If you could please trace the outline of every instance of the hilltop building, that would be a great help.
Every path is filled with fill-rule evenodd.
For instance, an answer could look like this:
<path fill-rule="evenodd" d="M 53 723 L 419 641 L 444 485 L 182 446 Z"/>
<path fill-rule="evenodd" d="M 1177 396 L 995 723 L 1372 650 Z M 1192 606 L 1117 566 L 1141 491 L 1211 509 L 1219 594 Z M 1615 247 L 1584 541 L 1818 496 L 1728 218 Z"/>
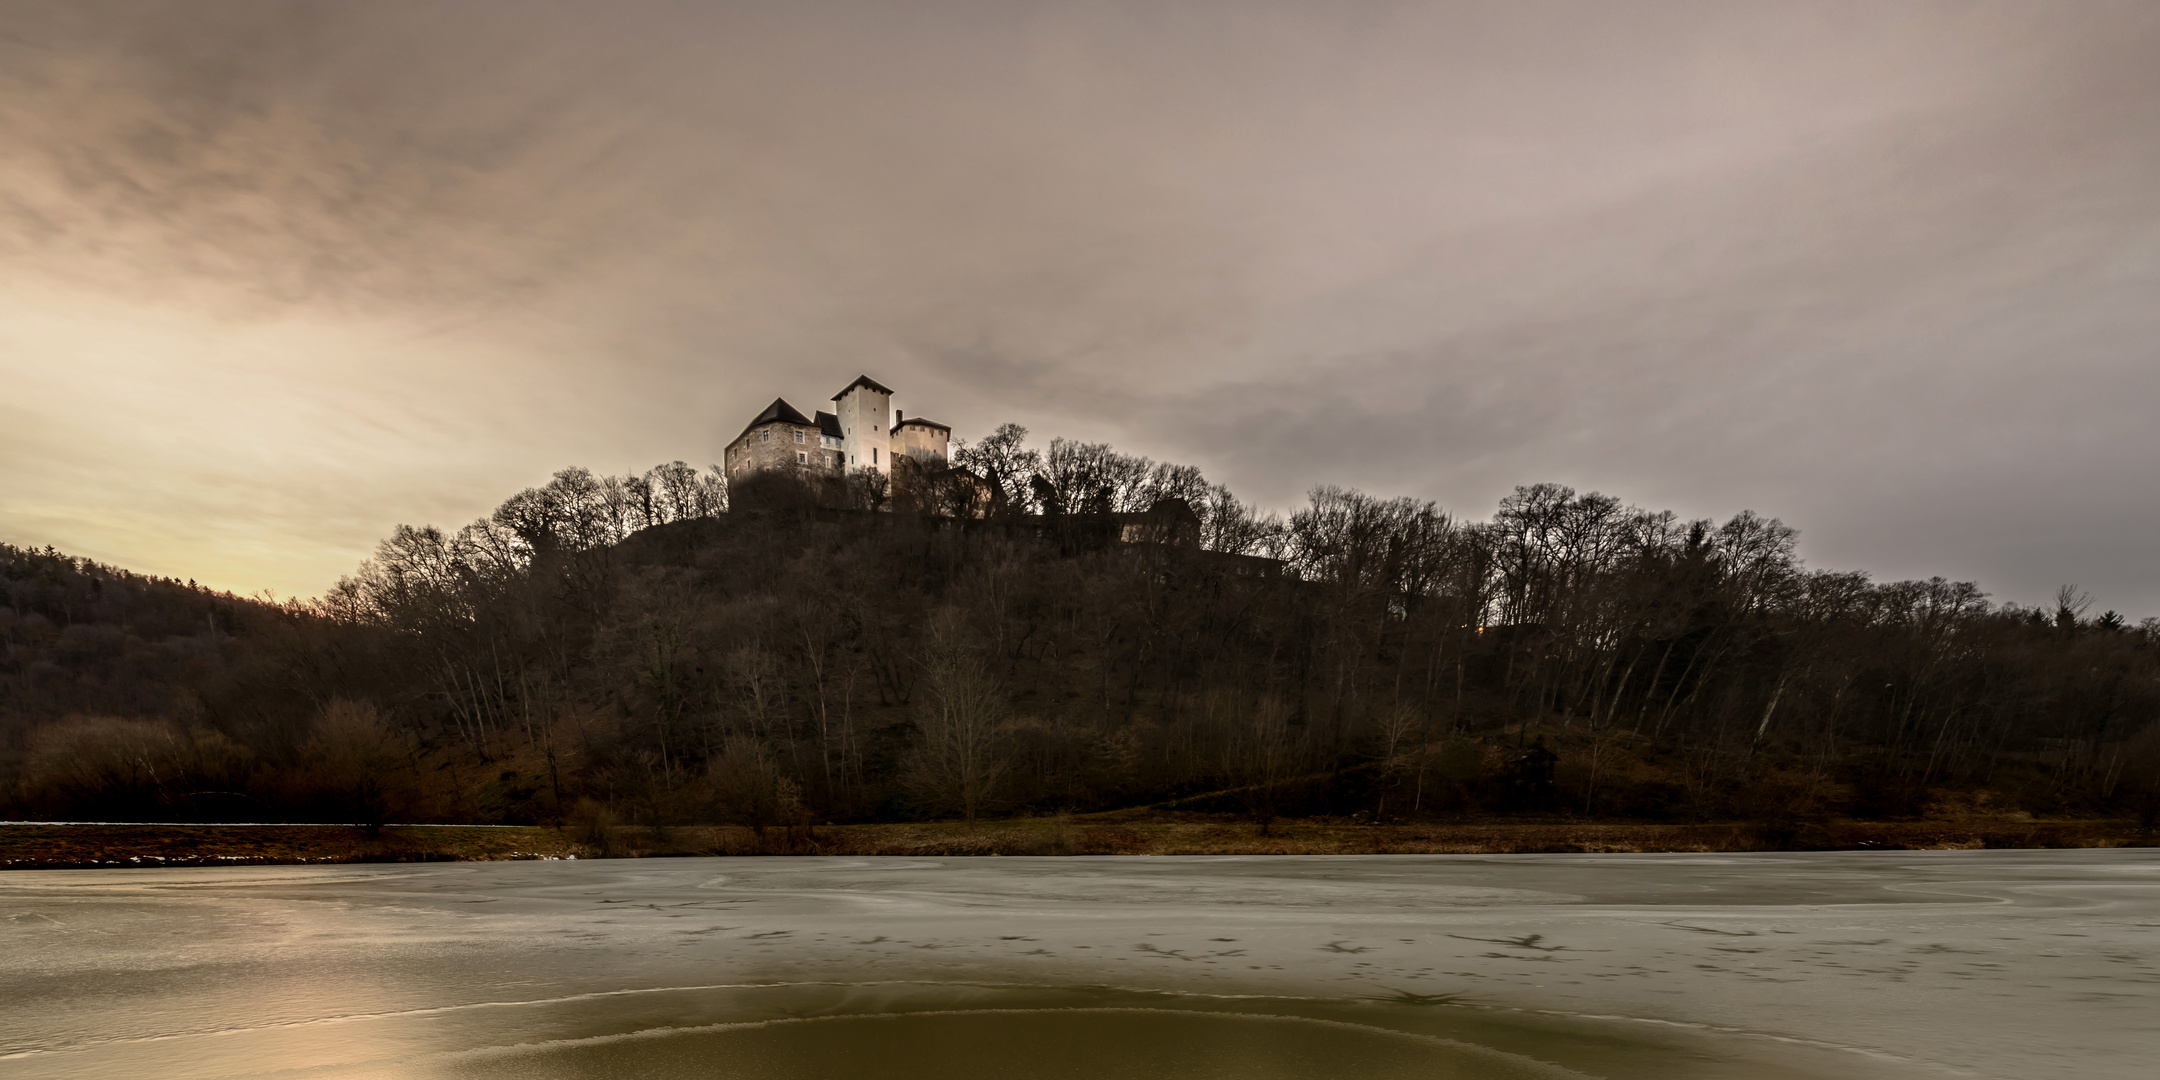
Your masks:
<path fill-rule="evenodd" d="M 866 468 L 891 476 L 896 456 L 907 456 L 917 465 L 941 470 L 947 465 L 951 427 L 918 417 L 908 418 L 890 406 L 894 391 L 863 375 L 832 397 L 833 411 L 806 417 L 781 397 L 757 415 L 727 448 L 722 465 L 732 485 L 756 473 L 771 470 L 790 470 L 817 475 L 841 475 L 853 469 Z"/>
<path fill-rule="evenodd" d="M 1203 550 L 1204 527 L 1199 512 L 1183 497 L 1159 497 L 1144 511 L 1111 512 L 1107 490 L 1091 495 L 1052 492 L 1044 476 L 1033 477 L 1041 510 L 1006 506 L 994 485 L 950 461 L 951 427 L 892 409 L 893 391 L 864 375 L 832 396 L 833 410 L 806 416 L 780 397 L 753 418 L 725 450 L 723 468 L 732 492 L 747 501 L 754 496 L 766 505 L 810 506 L 822 513 L 861 511 L 903 512 L 951 520 L 995 520 L 1005 528 L 1029 531 L 1070 551 L 1117 544 L 1193 551 L 1208 563 L 1238 577 L 1271 577 L 1281 573 L 1282 563 L 1272 558 Z M 779 474 L 768 479 L 808 483 L 748 484 L 760 474 Z"/>

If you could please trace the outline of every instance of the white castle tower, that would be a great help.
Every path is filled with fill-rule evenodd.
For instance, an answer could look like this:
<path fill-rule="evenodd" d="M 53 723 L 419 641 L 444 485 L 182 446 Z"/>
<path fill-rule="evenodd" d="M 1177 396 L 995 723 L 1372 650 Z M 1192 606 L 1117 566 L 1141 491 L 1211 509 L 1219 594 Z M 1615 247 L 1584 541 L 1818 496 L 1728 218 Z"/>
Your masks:
<path fill-rule="evenodd" d="M 869 467 L 890 474 L 893 445 L 890 405 L 893 392 L 866 376 L 861 376 L 833 397 L 847 468 Z"/>

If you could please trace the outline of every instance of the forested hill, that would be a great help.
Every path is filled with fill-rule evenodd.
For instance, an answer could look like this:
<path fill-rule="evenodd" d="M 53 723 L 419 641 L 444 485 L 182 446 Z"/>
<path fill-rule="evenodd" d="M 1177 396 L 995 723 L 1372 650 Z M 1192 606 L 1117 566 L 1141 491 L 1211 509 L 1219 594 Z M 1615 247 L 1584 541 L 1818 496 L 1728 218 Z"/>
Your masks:
<path fill-rule="evenodd" d="M 815 822 L 1158 806 L 1253 815 L 1361 812 L 1388 818 L 1473 813 L 1782 821 L 1964 809 L 2151 816 L 2160 805 L 2160 627 L 2092 614 L 2072 591 L 2049 609 L 1991 606 L 1974 585 L 1937 580 L 1889 583 L 1800 565 L 1791 528 L 1757 515 L 1693 522 L 1550 485 L 1519 489 L 1485 521 L 1458 519 L 1429 503 L 1323 488 L 1287 520 L 1257 515 L 1197 473 L 1063 440 L 1037 452 L 1010 426 L 958 456 L 995 496 L 979 521 L 922 513 L 933 477 L 903 477 L 895 491 L 855 478 L 839 505 L 814 487 L 741 493 L 680 463 L 628 478 L 568 470 L 459 532 L 401 527 L 366 565 L 320 601 L 273 606 L 43 553 L 0 548 L 8 606 L 0 608 L 1 810 L 14 817 L 176 820 Z M 1192 527 L 1134 534 L 1130 515 L 1167 508 Z"/>
<path fill-rule="evenodd" d="M 259 602 L 172 579 L 139 574 L 47 549 L 20 548 L 0 542 L 0 645 L 7 650 L 0 668 L 0 721 L 8 735 L 7 749 L 19 751 L 28 725 L 72 714 L 172 716 L 192 687 L 200 683 L 243 626 L 254 624 Z"/>

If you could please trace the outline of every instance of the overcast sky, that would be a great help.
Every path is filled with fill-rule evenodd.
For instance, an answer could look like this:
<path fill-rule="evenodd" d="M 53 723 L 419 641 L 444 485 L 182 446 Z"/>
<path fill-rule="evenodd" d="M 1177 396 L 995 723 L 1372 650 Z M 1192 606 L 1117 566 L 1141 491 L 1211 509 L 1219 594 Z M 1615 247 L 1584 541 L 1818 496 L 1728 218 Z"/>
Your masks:
<path fill-rule="evenodd" d="M 1479 518 L 1515 485 L 1552 480 L 1697 517 L 1752 509 L 1798 526 L 1811 566 L 1976 580 L 1999 600 L 2038 602 L 2069 581 L 2135 618 L 2160 605 L 2160 4 L 1921 2 L 1483 3 L 579 3 L 0 3 L 0 537 L 247 592 L 319 594 L 397 523 L 459 525 L 566 464 L 620 472 L 676 458 L 703 465 L 775 395 L 809 411 L 860 373 L 897 389 L 897 406 L 975 437 L 1003 421 L 1199 466 L 1253 502 L 1288 508 L 1319 482 L 1418 496 Z"/>

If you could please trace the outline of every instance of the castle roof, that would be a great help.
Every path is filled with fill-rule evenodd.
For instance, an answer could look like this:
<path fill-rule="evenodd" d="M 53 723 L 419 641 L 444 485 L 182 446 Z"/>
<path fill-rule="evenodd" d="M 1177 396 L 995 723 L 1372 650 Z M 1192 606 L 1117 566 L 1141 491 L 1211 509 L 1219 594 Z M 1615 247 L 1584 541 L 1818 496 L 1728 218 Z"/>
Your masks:
<path fill-rule="evenodd" d="M 781 398 L 776 398 L 774 402 L 748 425 L 752 427 L 777 421 L 809 426 L 814 423 Z"/>
<path fill-rule="evenodd" d="M 948 432 L 952 431 L 950 426 L 921 418 L 905 418 L 895 425 L 895 430 L 909 426 L 922 426 Z"/>
<path fill-rule="evenodd" d="M 815 426 L 811 420 L 805 417 L 782 398 L 776 398 L 774 402 L 742 429 L 744 433 L 764 425 L 774 423 L 785 423 L 806 426 Z"/>
<path fill-rule="evenodd" d="M 836 439 L 845 437 L 839 419 L 835 414 L 818 410 L 815 414 L 816 425 L 823 435 Z"/>
<path fill-rule="evenodd" d="M 871 379 L 866 375 L 862 375 L 832 396 L 832 400 L 837 401 L 860 385 L 889 396 L 893 395 L 893 391 Z"/>

